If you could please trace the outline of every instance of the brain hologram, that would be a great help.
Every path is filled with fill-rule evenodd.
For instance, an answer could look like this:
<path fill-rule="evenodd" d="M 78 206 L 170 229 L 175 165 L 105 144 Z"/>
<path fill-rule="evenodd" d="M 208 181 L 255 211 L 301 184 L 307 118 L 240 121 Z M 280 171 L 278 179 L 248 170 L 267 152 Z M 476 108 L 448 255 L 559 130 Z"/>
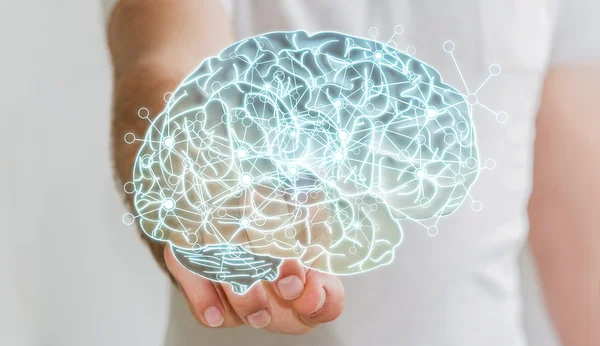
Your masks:
<path fill-rule="evenodd" d="M 133 180 L 126 188 L 134 194 L 135 218 L 144 233 L 157 241 L 168 242 L 180 262 L 194 272 L 214 281 L 231 283 L 237 293 L 243 293 L 259 280 L 275 280 L 282 259 L 295 258 L 308 268 L 339 275 L 348 275 L 369 271 L 393 261 L 395 250 L 403 241 L 402 224 L 408 220 L 423 220 L 450 214 L 461 205 L 478 176 L 479 160 L 474 126 L 468 101 L 460 92 L 445 83 L 434 68 L 386 44 L 333 32 L 309 33 L 299 31 L 269 33 L 240 41 L 205 61 L 165 98 L 166 108 L 152 120 L 135 161 Z"/>

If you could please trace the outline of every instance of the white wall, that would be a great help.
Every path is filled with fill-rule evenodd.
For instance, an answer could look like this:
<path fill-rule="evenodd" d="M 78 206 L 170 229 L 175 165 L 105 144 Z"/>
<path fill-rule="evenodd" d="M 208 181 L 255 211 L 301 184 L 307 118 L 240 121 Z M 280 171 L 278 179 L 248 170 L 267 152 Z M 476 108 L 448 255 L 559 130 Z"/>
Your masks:
<path fill-rule="evenodd" d="M 104 45 L 103 26 L 99 2 L 75 0 L 52 1 L 21 0 L 0 2 L 0 62 L 0 166 L 0 212 L 2 217 L 0 251 L 2 282 L 0 290 L 0 344 L 9 346 L 32 345 L 74 346 L 89 345 L 161 345 L 166 317 L 167 283 L 132 229 L 120 223 L 125 211 L 112 180 L 109 152 L 109 123 L 110 71 Z"/>
<path fill-rule="evenodd" d="M 119 222 L 124 209 L 113 184 L 109 155 L 109 118 L 110 72 L 103 40 L 103 20 L 98 2 L 75 0 L 21 0 L 1 2 L 0 7 L 0 62 L 0 215 L 1 219 L 0 266 L 2 281 L 0 289 L 0 345 L 97 346 L 143 345 L 152 346 L 161 344 L 167 312 L 166 292 L 167 283 L 132 230 Z M 526 322 L 533 345 L 548 346 L 556 345 L 540 301 L 538 289 L 533 279 L 531 262 L 525 262 Z"/>

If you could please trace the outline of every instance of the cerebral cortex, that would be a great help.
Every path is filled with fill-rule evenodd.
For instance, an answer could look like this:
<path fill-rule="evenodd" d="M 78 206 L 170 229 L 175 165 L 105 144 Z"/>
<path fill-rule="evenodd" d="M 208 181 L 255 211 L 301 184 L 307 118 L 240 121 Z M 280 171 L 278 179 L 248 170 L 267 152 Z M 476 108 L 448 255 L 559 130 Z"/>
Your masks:
<path fill-rule="evenodd" d="M 205 61 L 166 97 L 165 109 L 153 118 L 136 158 L 130 190 L 134 194 L 135 218 L 144 233 L 155 240 L 168 243 L 179 261 L 189 269 L 211 280 L 232 284 L 236 292 L 243 293 L 257 281 L 275 279 L 283 258 L 298 259 L 305 267 L 332 274 L 347 275 L 368 271 L 393 261 L 395 250 L 403 241 L 402 224 L 408 220 L 423 220 L 450 214 L 460 206 L 477 178 L 479 162 L 473 123 L 467 101 L 457 90 L 445 83 L 434 68 L 386 44 L 333 32 L 309 33 L 298 31 L 269 33 L 240 41 Z"/>

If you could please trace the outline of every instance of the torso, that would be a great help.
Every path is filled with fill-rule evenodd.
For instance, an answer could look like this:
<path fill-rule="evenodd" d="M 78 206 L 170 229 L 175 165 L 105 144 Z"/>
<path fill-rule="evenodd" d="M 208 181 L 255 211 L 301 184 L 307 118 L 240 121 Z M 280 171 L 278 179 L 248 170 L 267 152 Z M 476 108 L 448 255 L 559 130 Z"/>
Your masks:
<path fill-rule="evenodd" d="M 526 239 L 527 229 L 526 205 L 531 186 L 532 161 L 535 114 L 548 57 L 554 16 L 548 0 L 537 0 L 513 2 L 476 0 L 466 2 L 418 1 L 314 0 L 262 1 L 254 0 L 235 3 L 232 14 L 238 39 L 276 30 L 336 31 L 369 38 L 369 28 L 378 27 L 377 41 L 386 41 L 393 35 L 395 25 L 402 24 L 405 33 L 394 37 L 400 50 L 413 45 L 416 49 L 415 57 L 436 68 L 447 83 L 465 93 L 465 88 L 449 54 L 441 48 L 445 40 L 453 40 L 456 46 L 455 55 L 469 89 L 474 92 L 488 76 L 490 64 L 495 63 L 502 65 L 502 73 L 489 81 L 477 94 L 479 101 L 491 110 L 507 112 L 509 120 L 500 124 L 494 114 L 479 106 L 473 110 L 482 167 L 488 158 L 496 161 L 494 170 L 483 169 L 468 198 L 458 211 L 438 222 L 439 234 L 431 238 L 423 228 L 405 227 L 404 242 L 397 250 L 394 263 L 371 272 L 345 278 L 346 304 L 342 317 L 308 335 L 295 337 L 270 334 L 249 328 L 226 330 L 211 330 L 198 326 L 191 316 L 182 297 L 174 289 L 167 345 L 309 345 L 525 345 L 520 319 L 521 309 L 517 257 Z M 473 200 L 481 201 L 483 208 L 477 212 L 471 208 Z"/>

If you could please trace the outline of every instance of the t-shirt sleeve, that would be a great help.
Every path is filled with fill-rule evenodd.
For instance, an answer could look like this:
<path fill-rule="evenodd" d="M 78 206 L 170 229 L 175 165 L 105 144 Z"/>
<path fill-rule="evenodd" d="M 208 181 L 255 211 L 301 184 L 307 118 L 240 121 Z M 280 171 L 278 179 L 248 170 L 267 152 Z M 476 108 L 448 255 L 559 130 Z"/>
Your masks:
<path fill-rule="evenodd" d="M 550 61 L 551 65 L 559 65 L 564 63 L 595 60 L 600 62 L 600 1 L 596 0 L 561 0 L 559 4 L 553 44 Z"/>

